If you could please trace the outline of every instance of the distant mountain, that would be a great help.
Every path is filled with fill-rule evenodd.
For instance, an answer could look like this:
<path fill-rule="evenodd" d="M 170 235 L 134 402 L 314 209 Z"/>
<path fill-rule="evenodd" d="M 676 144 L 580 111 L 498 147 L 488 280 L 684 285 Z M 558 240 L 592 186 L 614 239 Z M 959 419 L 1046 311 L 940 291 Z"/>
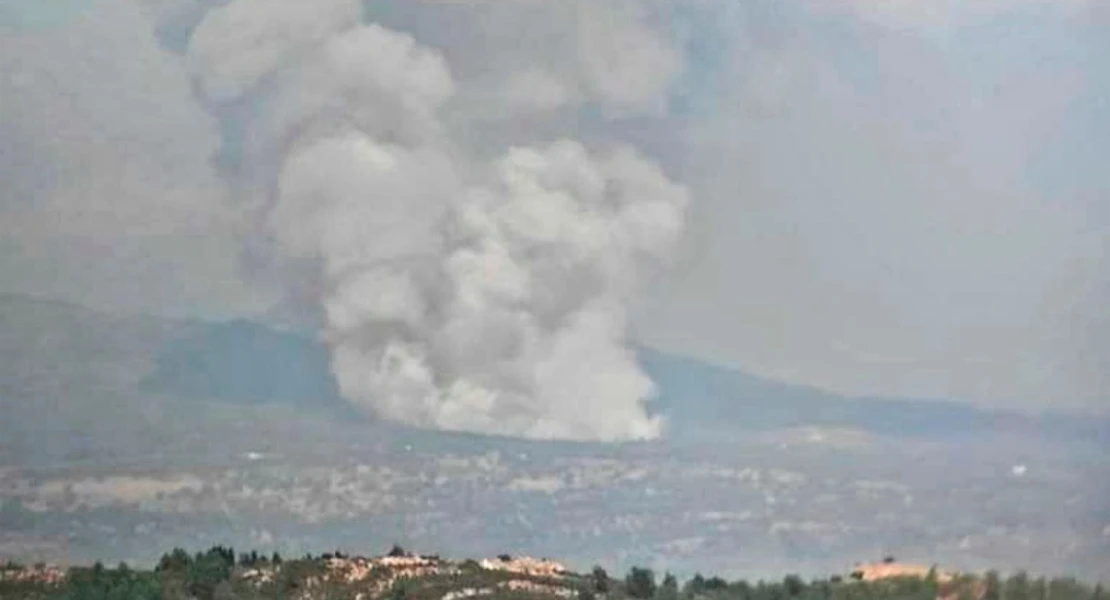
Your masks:
<path fill-rule="evenodd" d="M 1110 419 L 1057 414 L 1028 415 L 1012 411 L 990 410 L 955 401 L 841 396 L 803 385 L 793 385 L 757 377 L 738 370 L 644 348 L 639 353 L 642 365 L 658 386 L 659 397 L 652 403 L 653 409 L 667 416 L 675 433 L 689 433 L 697 430 L 764 431 L 803 426 L 848 427 L 888 436 L 951 439 L 970 436 L 986 432 L 1027 434 L 1110 443 Z"/>
<path fill-rule="evenodd" d="M 881 435 L 949 438 L 972 435 L 988 430 L 1033 431 L 1095 437 L 1110 431 L 1108 423 L 1057 415 L 1035 418 L 1009 412 L 983 410 L 962 402 L 845 397 L 807 386 L 787 384 L 750 375 L 742 371 L 641 347 L 638 358 L 648 375 L 656 382 L 658 394 L 649 404 L 649 409 L 667 418 L 673 436 L 696 436 L 711 432 L 763 432 L 802 426 L 849 427 Z M 330 374 L 326 349 L 306 334 L 278 331 L 255 323 L 234 321 L 191 325 L 186 334 L 165 345 L 158 354 L 155 371 L 143 381 L 144 389 L 175 395 L 210 398 L 239 403 L 287 403 L 350 413 L 349 407 L 340 397 Z"/>
<path fill-rule="evenodd" d="M 641 347 L 639 359 L 659 386 L 649 409 L 669 418 L 668 436 L 652 443 L 590 444 L 543 442 L 412 429 L 362 415 L 340 398 L 330 375 L 326 350 L 311 335 L 244 321 L 221 323 L 110 315 L 68 304 L 0 295 L 0 555 L 49 560 L 149 561 L 157 547 L 255 544 L 295 557 L 311 549 L 404 543 L 455 555 L 516 551 L 629 568 L 633 564 L 750 575 L 797 569 L 813 575 L 858 559 L 893 554 L 920 562 L 943 556 L 953 568 L 1041 568 L 1104 576 L 1110 549 L 1110 515 L 1105 504 L 1106 421 L 985 411 L 954 402 L 851 398 L 760 378 L 732 369 Z"/>
<path fill-rule="evenodd" d="M 223 323 L 191 323 L 182 333 L 165 344 L 157 353 L 154 370 L 142 381 L 142 389 L 153 392 L 247 404 L 278 403 L 298 405 L 308 408 L 344 409 L 347 405 L 340 396 L 330 372 L 327 350 L 310 337 L 302 334 L 279 331 L 250 321 L 237 320 Z"/>
<path fill-rule="evenodd" d="M 860 428 L 874 433 L 896 436 L 950 436 L 968 434 L 997 425 L 995 416 L 963 403 L 940 401 L 877 399 L 845 397 L 807 386 L 787 384 L 758 377 L 733 369 L 645 348 L 640 351 L 640 361 L 658 386 L 659 396 L 653 403 L 654 409 L 667 416 L 675 431 L 716 427 L 745 431 L 762 431 L 811 425 Z"/>
<path fill-rule="evenodd" d="M 330 373 L 327 350 L 310 335 L 296 331 L 285 331 L 249 321 L 207 322 L 109 316 L 74 305 L 13 296 L 0 296 L 0 400 L 27 410 L 64 401 L 67 393 L 100 399 L 109 407 L 123 397 L 155 397 L 251 406 L 278 405 L 351 419 L 362 417 L 341 397 Z M 954 439 L 991 431 L 1107 442 L 1110 438 L 1110 420 L 1051 414 L 1036 416 L 985 410 L 961 402 L 847 397 L 800 385 L 791 385 L 758 377 L 733 369 L 644 347 L 638 350 L 641 364 L 657 385 L 657 397 L 649 402 L 649 410 L 667 417 L 670 435 L 676 439 L 764 432 L 808 426 L 855 429 L 882 436 Z"/>

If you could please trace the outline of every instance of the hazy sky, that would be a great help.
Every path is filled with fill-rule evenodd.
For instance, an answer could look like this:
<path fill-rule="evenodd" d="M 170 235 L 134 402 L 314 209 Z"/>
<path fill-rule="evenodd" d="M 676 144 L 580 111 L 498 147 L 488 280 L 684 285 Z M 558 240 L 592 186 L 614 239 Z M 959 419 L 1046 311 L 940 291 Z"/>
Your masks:
<path fill-rule="evenodd" d="M 572 136 L 592 145 L 630 142 L 691 193 L 688 228 L 669 272 L 656 280 L 633 322 L 635 337 L 658 347 L 717 360 L 776 377 L 854 393 L 961 398 L 990 405 L 1110 410 L 1110 170 L 1110 4 L 1091 0 L 878 1 L 874 0 L 700 0 L 688 2 L 586 2 L 463 0 L 452 2 L 369 2 L 368 16 L 442 53 L 455 84 L 441 121 L 455 148 L 498 156 L 508 144 Z M 198 58 L 186 51 L 192 30 L 214 2 L 182 0 L 0 1 L 0 279 L 3 290 L 59 297 L 117 310 L 219 317 L 309 310 L 294 302 L 276 309 L 284 272 L 259 266 L 254 206 L 216 165 L 234 164 L 256 139 L 244 132 L 250 106 L 212 108 L 219 81 L 203 95 L 194 85 Z M 242 78 L 246 59 L 201 56 L 229 69 L 219 77 Z"/>
<path fill-rule="evenodd" d="M 667 282 L 647 336 L 663 345 L 718 357 L 788 379 L 799 379 L 853 392 L 966 397 L 1007 404 L 1108 407 L 1110 340 L 1107 330 L 1110 174 L 1096 163 L 1110 152 L 1110 54 L 1106 36 L 1107 13 L 1097 14 L 1094 2 L 874 2 L 806 4 L 778 1 L 748 4 L 718 22 L 724 47 L 702 108 L 708 116 L 692 128 L 689 167 L 684 176 L 697 190 L 695 232 L 688 236 L 687 273 Z"/>

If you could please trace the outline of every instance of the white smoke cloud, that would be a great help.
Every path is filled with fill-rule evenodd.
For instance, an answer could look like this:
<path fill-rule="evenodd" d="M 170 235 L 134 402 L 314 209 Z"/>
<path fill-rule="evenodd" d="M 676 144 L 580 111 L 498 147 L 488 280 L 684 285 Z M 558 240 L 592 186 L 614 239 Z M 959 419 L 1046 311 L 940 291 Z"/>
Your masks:
<path fill-rule="evenodd" d="M 515 2 L 417 0 L 372 5 L 370 10 L 386 24 L 409 32 L 442 50 L 461 86 L 455 104 L 465 106 L 464 115 L 470 119 L 479 116 L 502 119 L 506 112 L 521 117 L 544 115 L 556 110 L 574 112 L 588 105 L 614 118 L 649 115 L 658 116 L 666 111 L 668 95 L 686 66 L 674 35 L 671 3 L 640 2 L 635 0 L 534 2 Z"/>
<path fill-rule="evenodd" d="M 592 151 L 574 140 L 508 148 L 490 164 L 464 162 L 465 144 L 451 138 L 439 115 L 459 93 L 444 58 L 407 35 L 380 26 L 353 23 L 351 2 L 326 2 L 303 31 L 290 27 L 303 12 L 302 3 L 239 0 L 209 13 L 190 42 L 189 56 L 204 90 L 215 103 L 243 100 L 257 103 L 262 114 L 255 124 L 256 163 L 278 165 L 272 181 L 267 183 L 264 233 L 287 262 L 311 265 L 335 376 L 343 396 L 375 415 L 418 426 L 546 439 L 644 439 L 659 436 L 663 424 L 642 405 L 654 390 L 625 343 L 628 305 L 678 241 L 688 200 L 684 189 L 670 182 L 657 166 L 627 146 Z M 614 88 L 597 89 L 616 111 L 649 98 L 653 83 L 633 73 Z M 650 49 L 644 38 L 629 34 L 626 45 Z M 532 106 L 557 108 L 561 102 L 541 99 Z M 218 59 L 231 54 L 242 58 L 227 65 Z M 558 80 L 546 95 L 559 96 Z"/>
<path fill-rule="evenodd" d="M 677 75 L 681 66 L 681 60 L 671 46 L 642 23 L 642 17 L 631 19 L 621 18 L 616 10 L 600 5 L 591 9 L 593 13 L 581 16 L 581 31 L 578 48 L 580 80 L 582 87 L 592 95 L 603 100 L 603 107 L 613 112 L 645 112 L 659 114 L 664 110 L 663 93 Z M 634 6 L 624 10 L 637 10 Z"/>
<path fill-rule="evenodd" d="M 357 25 L 361 12 L 360 3 L 352 0 L 316 0 L 309 2 L 258 0 L 239 0 L 209 13 L 193 34 L 190 49 L 192 66 L 206 95 L 216 102 L 228 101 L 241 96 L 278 68 L 297 58 L 299 54 L 327 39 L 337 31 Z"/>
<path fill-rule="evenodd" d="M 93 2 L 8 2 L 0 12 L 0 277 L 5 291 L 62 299 L 110 311 L 218 318 L 260 314 L 270 299 L 264 290 L 245 285 L 237 254 L 245 224 L 225 199 L 225 187 L 209 161 L 220 145 L 217 123 L 192 97 L 190 77 L 181 58 L 160 47 L 155 22 L 140 3 L 124 0 L 97 0 Z"/>

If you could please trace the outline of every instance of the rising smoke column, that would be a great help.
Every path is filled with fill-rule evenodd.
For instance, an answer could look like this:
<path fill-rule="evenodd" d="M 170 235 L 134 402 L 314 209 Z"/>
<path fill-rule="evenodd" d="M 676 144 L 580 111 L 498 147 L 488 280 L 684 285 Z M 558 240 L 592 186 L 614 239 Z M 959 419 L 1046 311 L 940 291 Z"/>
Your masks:
<path fill-rule="evenodd" d="M 192 37 L 189 53 L 201 89 L 213 105 L 248 102 L 257 108 L 252 131 L 254 172 L 267 174 L 256 187 L 263 198 L 259 229 L 283 260 L 312 268 L 334 375 L 345 398 L 375 415 L 416 426 L 547 439 L 612 440 L 658 437 L 663 423 L 647 414 L 642 403 L 654 390 L 625 341 L 627 309 L 645 281 L 669 255 L 681 232 L 687 194 L 633 149 L 621 146 L 597 153 L 572 140 L 508 149 L 489 165 L 463 165 L 437 114 L 457 90 L 443 58 L 404 34 L 359 22 L 358 2 L 342 0 L 319 2 L 286 1 L 239 0 L 210 12 Z"/>

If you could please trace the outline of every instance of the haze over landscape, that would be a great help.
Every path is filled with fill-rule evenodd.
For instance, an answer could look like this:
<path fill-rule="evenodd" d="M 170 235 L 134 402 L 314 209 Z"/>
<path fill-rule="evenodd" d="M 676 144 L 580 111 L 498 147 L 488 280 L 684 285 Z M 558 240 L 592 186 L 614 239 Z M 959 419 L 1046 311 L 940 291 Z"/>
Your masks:
<path fill-rule="evenodd" d="M 404 545 L 461 556 L 509 551 L 561 557 L 578 567 L 643 565 L 737 575 L 832 572 L 889 554 L 952 568 L 1051 571 L 1110 580 L 1110 177 L 1100 159 L 1110 153 L 1110 4 L 1096 0 L 930 2 L 855 0 L 656 1 L 336 0 L 0 0 L 0 558 L 151 563 L 167 547 L 225 544 L 291 553 Z"/>

